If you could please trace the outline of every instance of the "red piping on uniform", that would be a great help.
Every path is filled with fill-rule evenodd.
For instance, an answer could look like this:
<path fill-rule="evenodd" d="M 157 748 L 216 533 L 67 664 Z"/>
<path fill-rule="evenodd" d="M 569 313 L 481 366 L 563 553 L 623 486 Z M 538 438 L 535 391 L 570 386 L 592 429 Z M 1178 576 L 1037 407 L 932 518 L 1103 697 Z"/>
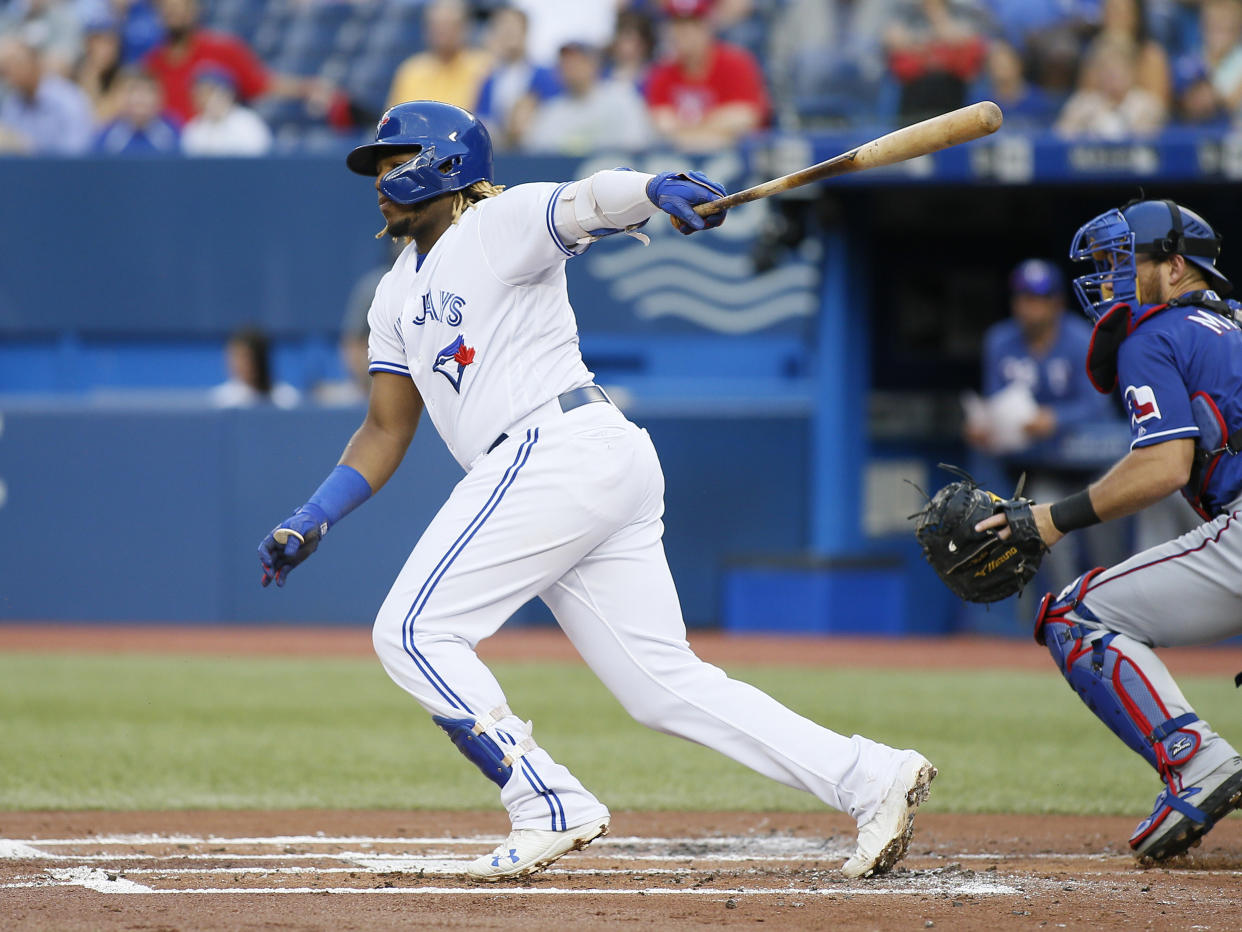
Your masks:
<path fill-rule="evenodd" d="M 1043 628 L 1050 610 L 1050 606 L 1054 597 L 1052 592 L 1044 594 L 1037 611 L 1036 621 L 1033 632 L 1033 636 L 1036 643 L 1042 645 L 1046 644 L 1043 634 Z"/>
<path fill-rule="evenodd" d="M 1065 666 L 1067 670 L 1080 658 L 1085 655 L 1092 652 L 1092 648 L 1090 644 L 1083 646 L 1083 638 L 1079 637 L 1075 642 L 1075 648 L 1068 653 Z"/>
<path fill-rule="evenodd" d="M 1128 304 L 1124 304 L 1119 302 L 1102 315 L 1096 322 L 1092 330 L 1085 361 L 1086 369 L 1089 381 L 1098 392 L 1105 394 L 1111 393 L 1118 385 L 1117 370 L 1114 351 L 1112 383 L 1106 386 L 1102 386 L 1096 382 L 1091 365 L 1094 355 L 1096 337 L 1100 330 L 1100 325 L 1114 313 L 1122 313 L 1116 309 L 1124 307 L 1127 320 L 1126 329 L 1126 337 L 1130 334 L 1133 329 L 1130 325 L 1130 308 Z"/>
<path fill-rule="evenodd" d="M 1158 817 L 1153 817 L 1146 831 L 1131 838 L 1130 843 L 1131 847 L 1135 848 L 1157 828 L 1159 827 L 1172 809 L 1172 807 L 1166 804 Z"/>
<path fill-rule="evenodd" d="M 1230 513 L 1225 523 L 1213 537 L 1207 539 L 1197 546 L 1191 549 L 1155 560 L 1150 563 L 1137 566 L 1102 581 L 1100 585 L 1120 579 L 1134 572 L 1145 570 L 1151 567 L 1167 561 L 1178 559 L 1201 550 L 1209 544 L 1218 543 L 1220 538 L 1234 521 L 1236 513 Z M 1078 599 L 1080 599 L 1086 594 L 1084 590 Z"/>
<path fill-rule="evenodd" d="M 1150 308 L 1137 319 L 1133 321 L 1129 329 L 1129 333 L 1133 333 L 1135 329 L 1145 321 L 1155 314 L 1167 308 L 1169 306 L 1166 304 L 1155 305 Z"/>
<path fill-rule="evenodd" d="M 1207 489 L 1213 474 L 1220 462 L 1223 454 L 1217 453 L 1206 468 L 1198 485 L 1199 495 L 1193 500 L 1185 496 L 1195 510 L 1206 519 L 1211 518 L 1202 504 L 1203 491 Z M 1216 421 L 1222 437 L 1228 444 L 1229 432 L 1223 416 L 1210 395 L 1202 391 L 1197 391 L 1190 396 L 1192 401 L 1197 397 L 1202 397 Z"/>

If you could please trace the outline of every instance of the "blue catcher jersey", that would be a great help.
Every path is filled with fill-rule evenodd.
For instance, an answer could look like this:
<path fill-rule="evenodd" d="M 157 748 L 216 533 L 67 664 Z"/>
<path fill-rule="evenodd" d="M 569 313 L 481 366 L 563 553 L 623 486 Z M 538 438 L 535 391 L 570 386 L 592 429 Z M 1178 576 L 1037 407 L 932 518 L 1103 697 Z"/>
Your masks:
<path fill-rule="evenodd" d="M 1205 308 L 1193 306 L 1141 307 L 1136 328 L 1121 344 L 1118 356 L 1119 385 L 1130 417 L 1133 449 L 1182 437 L 1193 438 L 1200 449 L 1220 449 L 1231 432 L 1242 429 L 1242 332 L 1234 321 Z M 1196 503 L 1208 516 L 1220 515 L 1242 490 L 1242 457 L 1225 452 L 1206 471 L 1207 480 Z"/>

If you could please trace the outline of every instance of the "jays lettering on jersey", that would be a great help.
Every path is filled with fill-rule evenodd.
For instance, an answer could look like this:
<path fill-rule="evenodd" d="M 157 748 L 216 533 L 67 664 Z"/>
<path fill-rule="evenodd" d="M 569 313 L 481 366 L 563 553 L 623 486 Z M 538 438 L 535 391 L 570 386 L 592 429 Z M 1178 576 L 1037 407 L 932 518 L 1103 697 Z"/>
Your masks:
<path fill-rule="evenodd" d="M 408 376 L 414 380 L 434 425 L 457 461 L 466 468 L 502 433 L 558 394 L 591 383 L 592 376 L 581 359 L 574 316 L 565 291 L 564 261 L 582 250 L 562 245 L 551 223 L 553 202 L 566 185 L 539 183 L 519 185 L 478 203 L 445 232 L 425 256 L 420 257 L 411 242 L 379 285 L 369 313 L 369 372 Z"/>
<path fill-rule="evenodd" d="M 1142 307 L 1135 330 L 1121 343 L 1118 355 L 1118 378 L 1131 423 L 1132 449 L 1180 438 L 1192 438 L 1200 449 L 1219 450 L 1230 433 L 1242 427 L 1242 333 L 1235 322 L 1203 307 L 1180 306 L 1160 308 Z M 1210 469 L 1198 505 L 1209 515 L 1219 514 L 1242 493 L 1242 457 L 1225 452 Z"/>

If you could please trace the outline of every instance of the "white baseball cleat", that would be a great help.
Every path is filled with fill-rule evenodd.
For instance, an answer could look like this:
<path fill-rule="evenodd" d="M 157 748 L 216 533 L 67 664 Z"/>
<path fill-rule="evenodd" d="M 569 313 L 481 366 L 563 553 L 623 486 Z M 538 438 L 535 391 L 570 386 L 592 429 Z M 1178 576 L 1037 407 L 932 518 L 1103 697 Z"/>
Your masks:
<path fill-rule="evenodd" d="M 938 770 L 921 755 L 914 753 L 901 764 L 896 779 L 873 816 L 865 824 L 860 825 L 856 850 L 840 869 L 847 878 L 870 877 L 886 873 L 905 855 L 913 830 L 914 818 L 919 804 L 927 798 L 930 785 Z"/>
<path fill-rule="evenodd" d="M 567 853 L 584 848 L 597 838 L 607 834 L 611 818 L 606 816 L 564 831 L 525 829 L 514 829 L 505 841 L 490 853 L 471 862 L 466 869 L 466 878 L 480 882 L 491 882 L 522 878 L 543 870 Z"/>

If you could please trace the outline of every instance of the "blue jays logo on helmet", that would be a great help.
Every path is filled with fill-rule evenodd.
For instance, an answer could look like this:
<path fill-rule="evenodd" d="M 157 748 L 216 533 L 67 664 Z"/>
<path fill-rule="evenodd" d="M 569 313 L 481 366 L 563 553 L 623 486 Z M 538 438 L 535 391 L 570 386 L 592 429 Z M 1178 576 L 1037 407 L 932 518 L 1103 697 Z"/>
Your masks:
<path fill-rule="evenodd" d="M 1071 245 L 1070 258 L 1076 261 L 1092 261 L 1095 271 L 1074 280 L 1075 293 L 1086 315 L 1096 320 L 1117 302 L 1137 303 L 1143 296 L 1138 295 L 1136 256 L 1163 257 L 1181 255 L 1203 273 L 1209 285 L 1223 295 L 1233 290 L 1230 282 L 1214 265 L 1220 250 L 1220 238 L 1199 214 L 1168 200 L 1144 200 L 1098 215 L 1078 230 Z"/>
<path fill-rule="evenodd" d="M 491 181 L 493 176 L 492 144 L 486 127 L 471 113 L 461 108 L 435 101 L 411 101 L 391 107 L 379 120 L 374 142 L 355 148 L 347 158 L 347 166 L 356 173 L 373 176 L 378 173 L 378 163 L 389 155 L 408 152 L 413 158 L 384 175 L 380 182 L 380 190 L 387 199 L 399 204 L 410 205 L 450 192 L 464 189 L 479 181 Z"/>

